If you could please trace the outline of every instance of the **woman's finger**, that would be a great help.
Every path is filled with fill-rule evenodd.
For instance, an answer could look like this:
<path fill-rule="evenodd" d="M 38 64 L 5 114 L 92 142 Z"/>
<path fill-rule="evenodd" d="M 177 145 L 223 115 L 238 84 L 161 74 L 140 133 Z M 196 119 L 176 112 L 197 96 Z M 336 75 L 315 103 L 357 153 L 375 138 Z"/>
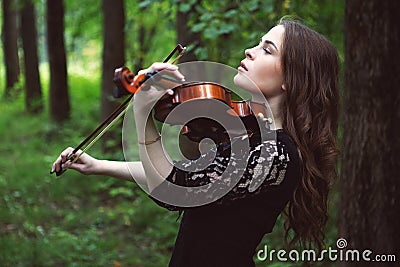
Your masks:
<path fill-rule="evenodd" d="M 178 70 L 178 67 L 175 65 L 168 63 L 155 62 L 147 69 L 149 73 L 150 72 L 166 70 L 169 70 L 174 71 Z"/>
<path fill-rule="evenodd" d="M 177 80 L 183 81 L 185 80 L 184 75 L 178 71 L 179 67 L 170 63 L 156 62 L 149 67 L 150 68 L 144 69 L 139 71 L 137 76 L 134 77 L 137 78 L 138 76 L 139 75 L 153 72 L 158 71 L 167 71 L 171 74 L 175 76 Z"/>
<path fill-rule="evenodd" d="M 155 71 L 165 71 L 174 76 L 175 76 L 176 79 L 181 81 L 185 81 L 185 77 L 184 76 L 179 70 L 178 66 L 168 63 L 155 63 L 152 65 L 152 69 Z"/>
<path fill-rule="evenodd" d="M 73 151 L 73 148 L 69 147 L 63 151 L 53 164 L 51 169 L 50 173 L 58 172 L 61 171 L 62 167 L 62 164 L 66 162 L 67 160 L 68 155 Z"/>

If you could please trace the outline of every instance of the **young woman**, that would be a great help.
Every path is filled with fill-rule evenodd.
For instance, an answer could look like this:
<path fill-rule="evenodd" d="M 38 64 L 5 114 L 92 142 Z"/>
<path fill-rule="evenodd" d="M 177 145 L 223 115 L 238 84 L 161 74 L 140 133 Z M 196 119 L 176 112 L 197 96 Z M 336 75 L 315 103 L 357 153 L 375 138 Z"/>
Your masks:
<path fill-rule="evenodd" d="M 276 137 L 276 154 L 267 153 L 273 156 L 272 167 L 263 172 L 263 160 L 260 153 L 269 151 L 271 144 L 260 139 L 259 133 L 249 137 L 250 151 L 246 159 L 246 166 L 239 180 L 227 194 L 210 203 L 196 207 L 181 207 L 160 201 L 156 196 L 167 191 L 171 183 L 186 186 L 197 186 L 211 183 L 225 172 L 227 158 L 232 156 L 229 149 L 218 147 L 214 161 L 206 168 L 193 172 L 183 170 L 174 166 L 164 154 L 158 132 L 146 110 L 154 103 L 155 97 L 150 94 L 135 94 L 135 119 L 137 129 L 145 129 L 137 132 L 141 161 L 131 163 L 98 160 L 84 153 L 75 164 L 65 160 L 72 148 L 65 149 L 53 165 L 52 172 L 70 167 L 84 174 L 101 174 L 127 180 L 132 180 L 145 185 L 156 203 L 172 210 L 184 211 L 170 264 L 170 266 L 255 266 L 253 259 L 256 248 L 265 234 L 271 232 L 277 218 L 283 210 L 286 215 L 286 238 L 291 246 L 299 242 L 303 247 L 313 246 L 319 248 L 323 245 L 325 224 L 327 220 L 327 196 L 332 181 L 336 178 L 337 136 L 339 100 L 338 89 L 338 58 L 336 50 L 323 36 L 297 22 L 283 20 L 264 35 L 257 46 L 245 50 L 245 58 L 241 63 L 234 81 L 237 85 L 253 94 L 254 87 L 261 91 L 273 113 Z M 180 79 L 184 79 L 175 66 L 164 63 L 154 63 L 146 72 L 168 69 Z M 263 182 L 255 191 L 249 190 L 249 186 L 261 174 Z"/>

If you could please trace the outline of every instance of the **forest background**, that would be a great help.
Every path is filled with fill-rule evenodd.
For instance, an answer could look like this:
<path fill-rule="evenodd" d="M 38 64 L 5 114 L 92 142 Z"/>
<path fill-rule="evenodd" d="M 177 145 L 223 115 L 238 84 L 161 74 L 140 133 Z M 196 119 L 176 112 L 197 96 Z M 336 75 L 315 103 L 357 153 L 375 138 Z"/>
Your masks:
<path fill-rule="evenodd" d="M 126 65 L 135 73 L 155 61 L 161 61 L 180 42 L 188 47 L 188 53 L 180 61 L 203 60 L 219 62 L 236 68 L 244 56 L 244 49 L 256 45 L 262 35 L 285 15 L 293 15 L 331 40 L 338 50 L 343 71 L 345 54 L 345 0 L 280 0 L 219 1 L 199 0 L 177 1 L 93 0 L 77 1 L 47 0 L 23 1 L 3 0 L 0 21 L 2 28 L 2 48 L 0 52 L 0 93 L 2 97 L 0 104 L 0 265 L 8 266 L 167 266 L 178 228 L 177 214 L 164 210 L 153 203 L 136 184 L 107 177 L 87 177 L 73 171 L 68 171 L 58 178 L 49 174 L 51 164 L 65 147 L 77 145 L 121 100 L 112 98 L 114 69 Z M 116 126 L 113 131 L 91 149 L 89 154 L 102 159 L 124 160 L 120 144 L 121 128 Z M 330 217 L 327 228 L 327 246 L 336 246 L 340 231 L 338 214 L 351 214 L 344 208 L 340 211 L 340 186 L 336 185 L 330 199 Z M 283 249 L 283 221 L 280 217 L 274 231 L 261 242 L 260 249 L 266 244 L 273 249 Z M 275 262 L 268 266 L 301 266 L 302 263 Z M 398 199 L 390 197 L 388 201 L 398 208 Z M 337 266 L 334 262 L 315 264 L 322 266 Z M 342 142 L 343 130 L 341 126 L 338 136 Z M 265 266 L 265 262 L 257 262 L 257 266 Z M 342 96 L 344 79 L 342 72 Z"/>

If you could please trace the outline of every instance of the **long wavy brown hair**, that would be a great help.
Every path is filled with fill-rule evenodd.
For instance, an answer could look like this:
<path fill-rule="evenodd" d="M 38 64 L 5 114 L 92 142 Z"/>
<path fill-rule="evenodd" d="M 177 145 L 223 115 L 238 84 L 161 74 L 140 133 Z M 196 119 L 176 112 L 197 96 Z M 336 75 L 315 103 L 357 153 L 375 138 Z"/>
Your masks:
<path fill-rule="evenodd" d="M 328 219 L 327 203 L 329 190 L 337 176 L 337 162 L 338 150 L 337 133 L 339 114 L 339 61 L 336 49 L 325 37 L 300 23 L 292 20 L 282 19 L 279 24 L 284 26 L 285 30 L 284 34 L 282 59 L 283 77 L 286 88 L 286 95 L 283 105 L 283 128 L 290 135 L 297 146 L 301 163 L 301 180 L 285 212 L 286 217 L 285 226 L 286 233 L 285 238 L 290 248 L 298 242 L 304 248 L 314 247 L 319 249 L 323 247 L 325 235 L 325 226 Z"/>

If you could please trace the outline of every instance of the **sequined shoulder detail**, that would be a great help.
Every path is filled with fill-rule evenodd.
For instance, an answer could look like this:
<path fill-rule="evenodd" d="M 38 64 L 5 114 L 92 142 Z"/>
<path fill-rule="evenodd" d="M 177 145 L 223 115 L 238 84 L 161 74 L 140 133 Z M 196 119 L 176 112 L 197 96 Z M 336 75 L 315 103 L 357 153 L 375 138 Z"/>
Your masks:
<path fill-rule="evenodd" d="M 236 153 L 224 154 L 215 150 L 205 154 L 195 161 L 183 161 L 176 164 L 173 170 L 167 179 L 170 182 L 177 185 L 193 188 L 190 194 L 203 193 L 206 191 L 210 199 L 216 199 L 215 204 L 229 205 L 237 200 L 256 196 L 263 192 L 272 186 L 278 186 L 284 181 L 287 171 L 288 166 L 292 159 L 289 151 L 293 151 L 293 149 L 287 149 L 287 144 L 290 138 L 279 138 L 279 135 L 287 135 L 281 131 L 278 135 L 277 141 L 271 140 L 263 142 L 251 147 L 247 154 Z M 221 197 L 217 196 L 219 192 L 217 186 L 221 181 L 232 189 Z M 158 204 L 172 210 L 177 209 L 176 207 L 158 202 Z M 168 181 L 164 185 L 163 191 L 168 191 Z M 196 188 L 201 186 L 201 190 Z M 289 145 L 294 145 L 289 142 Z"/>

